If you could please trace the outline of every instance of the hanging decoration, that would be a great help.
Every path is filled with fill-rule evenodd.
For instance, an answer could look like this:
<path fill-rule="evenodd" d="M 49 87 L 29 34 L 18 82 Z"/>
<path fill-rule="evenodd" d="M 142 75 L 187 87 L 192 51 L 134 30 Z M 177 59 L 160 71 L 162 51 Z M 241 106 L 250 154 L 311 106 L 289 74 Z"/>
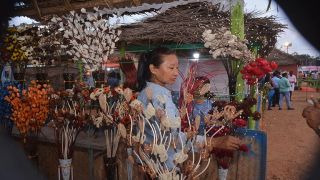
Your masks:
<path fill-rule="evenodd" d="M 81 60 L 84 64 L 85 69 L 89 69 L 94 70 L 100 69 L 104 61 L 108 56 L 114 52 L 115 48 L 115 44 L 119 39 L 120 33 L 121 35 L 121 30 L 117 30 L 117 25 L 111 25 L 108 19 L 104 17 L 105 14 L 100 11 L 95 7 L 93 12 L 88 12 L 83 7 L 80 14 L 74 11 L 70 11 L 70 13 L 61 17 L 53 17 L 50 22 L 59 25 L 59 29 L 63 35 L 64 42 L 60 42 L 61 44 L 61 48 L 64 49 L 71 47 L 71 49 L 66 51 L 67 54 L 72 56 L 75 61 Z"/>

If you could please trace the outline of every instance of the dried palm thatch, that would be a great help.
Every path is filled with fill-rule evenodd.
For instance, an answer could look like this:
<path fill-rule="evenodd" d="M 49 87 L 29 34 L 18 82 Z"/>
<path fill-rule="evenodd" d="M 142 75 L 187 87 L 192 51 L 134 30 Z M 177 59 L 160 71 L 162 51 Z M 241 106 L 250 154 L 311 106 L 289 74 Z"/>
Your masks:
<path fill-rule="evenodd" d="M 156 45 L 170 43 L 182 44 L 197 43 L 202 43 L 201 36 L 205 29 L 211 29 L 214 33 L 216 29 L 223 27 L 230 27 L 230 12 L 223 12 L 219 11 L 219 5 L 215 5 L 205 2 L 198 2 L 178 6 L 156 15 L 141 22 L 125 26 L 122 27 L 122 35 L 121 40 L 126 42 L 127 44 L 136 45 Z M 245 31 L 246 37 L 252 45 L 260 44 L 259 54 L 263 56 L 268 54 L 273 48 L 276 42 L 276 38 L 279 32 L 282 32 L 286 26 L 276 22 L 274 17 L 254 17 L 253 13 L 245 15 Z"/>

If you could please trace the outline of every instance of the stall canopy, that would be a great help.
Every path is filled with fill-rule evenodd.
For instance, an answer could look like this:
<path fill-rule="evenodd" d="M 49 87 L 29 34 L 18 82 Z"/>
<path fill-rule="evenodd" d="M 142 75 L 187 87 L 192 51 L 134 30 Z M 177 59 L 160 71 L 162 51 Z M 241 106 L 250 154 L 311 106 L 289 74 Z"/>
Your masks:
<path fill-rule="evenodd" d="M 150 49 L 156 46 L 163 45 L 169 46 L 176 49 L 196 49 L 203 48 L 203 44 L 201 36 L 205 29 L 211 29 L 214 33 L 218 28 L 225 27 L 230 27 L 230 6 L 237 1 L 221 0 L 202 0 L 176 1 L 168 0 L 166 1 L 154 0 L 63 0 L 22 0 L 16 7 L 16 15 L 22 15 L 31 17 L 41 21 L 54 14 L 60 15 L 66 13 L 71 10 L 80 10 L 82 7 L 88 9 L 98 7 L 109 14 L 115 14 L 119 17 L 125 15 L 129 16 L 147 14 L 150 16 L 137 23 L 121 26 L 122 32 L 119 48 L 125 46 L 127 51 L 136 51 Z M 268 55 L 275 45 L 277 36 L 286 26 L 277 22 L 275 17 L 257 17 L 257 12 L 245 13 L 245 34 L 250 46 L 257 46 L 258 52 L 260 56 L 264 56 Z"/>
<path fill-rule="evenodd" d="M 144 20 L 144 21 L 122 27 L 122 31 L 121 40 L 125 42 L 130 46 L 134 46 L 135 50 L 143 49 L 161 44 L 170 44 L 178 49 L 181 48 L 191 49 L 203 47 L 202 34 L 205 29 L 211 29 L 214 33 L 216 29 L 223 27 L 230 27 L 230 16 L 229 11 L 225 11 L 221 10 L 221 4 L 214 4 L 207 2 L 196 2 L 183 5 L 179 5 L 171 8 L 163 12 L 158 13 L 155 9 L 153 12 L 157 14 Z M 257 17 L 255 12 L 245 14 L 245 30 L 246 38 L 249 42 L 251 46 L 258 46 L 259 55 L 263 56 L 267 55 L 275 46 L 278 33 L 282 32 L 286 26 L 277 22 L 276 21 L 275 17 Z"/>

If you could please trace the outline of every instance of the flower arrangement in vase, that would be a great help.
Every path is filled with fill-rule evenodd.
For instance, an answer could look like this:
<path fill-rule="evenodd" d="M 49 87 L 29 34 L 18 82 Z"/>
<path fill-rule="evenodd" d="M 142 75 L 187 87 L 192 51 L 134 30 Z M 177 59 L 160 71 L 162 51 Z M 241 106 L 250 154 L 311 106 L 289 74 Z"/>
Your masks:
<path fill-rule="evenodd" d="M 239 73 L 241 66 L 248 63 L 254 59 L 253 55 L 247 46 L 247 40 L 240 40 L 236 35 L 232 35 L 231 31 L 224 27 L 217 29 L 215 33 L 213 33 L 212 30 L 205 30 L 202 35 L 205 47 L 210 49 L 209 53 L 212 54 L 212 58 L 221 58 L 224 66 L 227 72 L 229 83 L 229 92 L 231 100 L 235 100 L 236 89 L 237 77 Z"/>
<path fill-rule="evenodd" d="M 36 140 L 42 127 L 43 127 L 48 116 L 49 108 L 49 100 L 48 93 L 52 90 L 51 86 L 46 84 L 40 85 L 35 82 L 36 81 L 31 81 L 27 89 L 19 89 L 14 86 L 8 86 L 9 95 L 5 97 L 5 100 L 9 102 L 11 106 L 12 115 L 11 118 L 18 130 L 25 146 L 25 150 L 26 150 L 30 157 L 36 156 Z"/>
<path fill-rule="evenodd" d="M 126 141 L 128 146 L 131 147 L 132 145 L 132 135 L 134 120 L 138 114 L 134 108 L 143 109 L 140 106 L 135 104 L 137 101 L 135 96 L 131 89 L 120 86 L 112 88 L 109 87 L 97 88 L 90 94 L 91 101 L 98 101 L 99 107 L 96 114 L 92 116 L 92 120 L 97 129 L 99 129 L 103 131 L 105 137 L 106 147 L 106 152 L 104 156 L 104 160 L 106 165 L 106 169 L 107 179 L 115 179 L 119 178 L 117 174 L 117 159 L 116 155 L 119 143 L 122 137 Z"/>
<path fill-rule="evenodd" d="M 236 132 L 238 128 L 246 128 L 249 117 L 253 117 L 254 120 L 259 120 L 261 116 L 259 112 L 252 112 L 250 108 L 258 102 L 253 98 L 249 97 L 244 99 L 241 103 L 236 102 L 232 102 L 228 103 L 224 101 L 215 101 L 213 105 L 215 107 L 209 113 L 206 117 L 206 130 L 208 134 L 211 138 L 231 135 L 236 136 Z M 227 177 L 229 167 L 233 160 L 234 156 L 234 151 L 224 149 L 217 147 L 212 149 L 212 153 L 217 161 L 218 167 L 218 174 L 220 180 L 225 180 Z M 248 152 L 249 150 L 247 144 L 243 144 L 239 147 L 238 151 L 243 152 Z"/>
<path fill-rule="evenodd" d="M 50 96 L 50 101 L 52 121 L 49 122 L 49 127 L 53 128 L 55 132 L 56 141 L 58 149 L 59 155 L 59 179 L 61 176 L 63 180 L 73 179 L 72 160 L 74 150 L 74 146 L 78 136 L 81 131 L 86 127 L 87 121 L 90 117 L 88 113 L 85 105 L 87 102 L 89 94 L 86 90 L 85 85 L 81 84 L 77 86 L 77 88 L 61 91 L 52 92 Z"/>

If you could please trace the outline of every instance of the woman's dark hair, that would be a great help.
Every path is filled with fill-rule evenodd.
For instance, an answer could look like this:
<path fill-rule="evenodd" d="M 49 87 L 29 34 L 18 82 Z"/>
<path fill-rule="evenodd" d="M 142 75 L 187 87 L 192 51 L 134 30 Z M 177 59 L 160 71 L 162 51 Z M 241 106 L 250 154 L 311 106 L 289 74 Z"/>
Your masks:
<path fill-rule="evenodd" d="M 162 58 L 164 57 L 162 56 L 175 54 L 175 52 L 165 47 L 158 47 L 147 53 L 145 53 L 141 54 L 138 65 L 137 77 L 138 81 L 138 91 L 140 91 L 146 87 L 147 80 L 148 81 L 150 81 L 152 75 L 149 66 L 151 65 L 155 65 L 153 66 L 158 67 L 163 63 Z"/>
<path fill-rule="evenodd" d="M 287 71 L 286 73 L 285 71 L 283 74 L 282 72 L 282 77 L 287 77 L 288 75 Z"/>
<path fill-rule="evenodd" d="M 270 73 L 266 73 L 264 80 L 264 83 L 269 82 L 271 82 L 271 77 Z"/>

